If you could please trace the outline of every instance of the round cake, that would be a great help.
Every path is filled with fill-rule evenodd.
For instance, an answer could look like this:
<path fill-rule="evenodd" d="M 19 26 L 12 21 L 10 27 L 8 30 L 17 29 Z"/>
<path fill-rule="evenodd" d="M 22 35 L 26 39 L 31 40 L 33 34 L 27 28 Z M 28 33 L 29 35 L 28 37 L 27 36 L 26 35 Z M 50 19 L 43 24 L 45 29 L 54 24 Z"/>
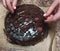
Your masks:
<path fill-rule="evenodd" d="M 34 45 L 39 42 L 42 41 L 46 36 L 47 38 L 48 32 L 48 28 L 49 28 L 48 24 L 44 22 L 45 18 L 43 16 L 44 12 L 42 11 L 43 10 L 38 7 L 34 5 L 30 4 L 24 4 L 22 5 L 18 5 L 16 11 L 15 9 L 13 14 L 9 12 L 6 16 L 5 21 L 5 31 L 7 36 L 10 40 L 12 42 L 17 43 L 15 44 L 26 45 L 24 46 L 29 45 Z"/>

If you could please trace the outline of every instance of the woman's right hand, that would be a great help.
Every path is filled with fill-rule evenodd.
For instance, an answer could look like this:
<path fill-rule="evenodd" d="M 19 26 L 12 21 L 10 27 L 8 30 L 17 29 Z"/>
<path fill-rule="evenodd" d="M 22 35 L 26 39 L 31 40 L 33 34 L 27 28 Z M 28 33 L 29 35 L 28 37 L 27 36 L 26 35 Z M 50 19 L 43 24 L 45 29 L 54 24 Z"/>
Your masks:
<path fill-rule="evenodd" d="M 12 13 L 14 12 L 14 9 L 16 9 L 17 0 L 12 0 L 12 3 L 11 0 L 2 0 L 3 4 L 3 6 L 7 9 Z"/>
<path fill-rule="evenodd" d="M 60 20 L 60 0 L 54 0 L 54 1 L 49 8 L 45 14 L 44 13 L 45 18 L 47 18 L 45 21 L 45 22 L 50 23 L 55 22 L 59 20 Z M 57 8 L 56 12 L 57 11 L 53 16 L 52 13 L 55 9 L 56 8 Z"/>

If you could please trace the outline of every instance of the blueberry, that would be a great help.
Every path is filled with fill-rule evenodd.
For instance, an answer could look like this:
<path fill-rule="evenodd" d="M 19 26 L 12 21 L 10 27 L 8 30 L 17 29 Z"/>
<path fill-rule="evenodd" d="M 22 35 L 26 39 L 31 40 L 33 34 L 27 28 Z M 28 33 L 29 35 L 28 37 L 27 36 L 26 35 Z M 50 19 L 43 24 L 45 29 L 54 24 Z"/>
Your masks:
<path fill-rule="evenodd" d="M 11 30 L 14 30 L 16 28 L 12 27 L 11 26 Z"/>
<path fill-rule="evenodd" d="M 12 22 L 11 24 L 10 22 L 10 26 L 13 26 Z"/>
<path fill-rule="evenodd" d="M 18 33 L 20 33 L 20 29 L 21 30 L 19 26 L 18 28 Z"/>
<path fill-rule="evenodd" d="M 15 33 L 16 31 L 14 28 L 13 32 Z"/>
<path fill-rule="evenodd" d="M 10 31 L 10 28 L 7 28 L 7 31 Z"/>
<path fill-rule="evenodd" d="M 26 37 L 30 38 L 32 36 L 29 35 Z"/>
<path fill-rule="evenodd" d="M 16 30 L 15 28 L 16 32 L 18 31 L 17 27 Z"/>
<path fill-rule="evenodd" d="M 13 33 L 11 30 L 10 34 L 12 35 Z"/>
<path fill-rule="evenodd" d="M 24 36 L 24 34 L 22 33 L 20 33 L 20 36 Z"/>
<path fill-rule="evenodd" d="M 16 34 L 12 34 L 14 35 L 12 36 L 16 38 Z"/>
<path fill-rule="evenodd" d="M 22 26 L 22 24 L 19 24 L 19 26 Z"/>
<path fill-rule="evenodd" d="M 19 36 L 19 38 L 22 42 L 23 41 L 23 37 L 21 36 Z"/>
<path fill-rule="evenodd" d="M 37 37 L 35 36 L 31 37 L 33 38 Z"/>
<path fill-rule="evenodd" d="M 26 36 L 22 37 L 24 38 L 24 41 L 26 41 L 30 39 Z"/>
<path fill-rule="evenodd" d="M 14 37 L 17 39 L 20 39 L 19 36 Z"/>

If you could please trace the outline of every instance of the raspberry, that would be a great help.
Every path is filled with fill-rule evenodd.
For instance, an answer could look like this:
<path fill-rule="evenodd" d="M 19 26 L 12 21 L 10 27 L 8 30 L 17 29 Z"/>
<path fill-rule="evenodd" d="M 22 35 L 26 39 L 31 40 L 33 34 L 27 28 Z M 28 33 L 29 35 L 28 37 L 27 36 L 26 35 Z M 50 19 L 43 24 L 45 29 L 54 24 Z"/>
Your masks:
<path fill-rule="evenodd" d="M 25 21 L 28 22 L 29 20 L 29 18 L 25 18 Z"/>
<path fill-rule="evenodd" d="M 35 21 L 39 21 L 39 18 L 37 17 L 33 20 Z"/>
<path fill-rule="evenodd" d="M 39 27 L 36 29 L 40 32 L 42 32 L 42 27 Z"/>

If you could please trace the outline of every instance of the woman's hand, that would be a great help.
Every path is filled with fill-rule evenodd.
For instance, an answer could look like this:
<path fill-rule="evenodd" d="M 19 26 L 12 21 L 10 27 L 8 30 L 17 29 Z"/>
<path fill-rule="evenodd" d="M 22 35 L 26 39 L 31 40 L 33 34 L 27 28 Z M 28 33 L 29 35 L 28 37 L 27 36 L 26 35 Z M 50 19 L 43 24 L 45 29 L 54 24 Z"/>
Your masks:
<path fill-rule="evenodd" d="M 54 0 L 54 1 L 48 10 L 44 15 L 47 19 L 44 21 L 48 23 L 54 22 L 60 19 L 60 0 Z M 55 10 L 55 9 L 58 5 L 57 14 L 56 12 L 53 16 L 52 14 L 52 11 Z"/>
<path fill-rule="evenodd" d="M 12 3 L 11 0 L 2 0 L 3 4 L 3 6 L 7 9 L 12 13 L 14 12 L 14 9 L 16 9 L 17 0 L 12 0 Z"/>

